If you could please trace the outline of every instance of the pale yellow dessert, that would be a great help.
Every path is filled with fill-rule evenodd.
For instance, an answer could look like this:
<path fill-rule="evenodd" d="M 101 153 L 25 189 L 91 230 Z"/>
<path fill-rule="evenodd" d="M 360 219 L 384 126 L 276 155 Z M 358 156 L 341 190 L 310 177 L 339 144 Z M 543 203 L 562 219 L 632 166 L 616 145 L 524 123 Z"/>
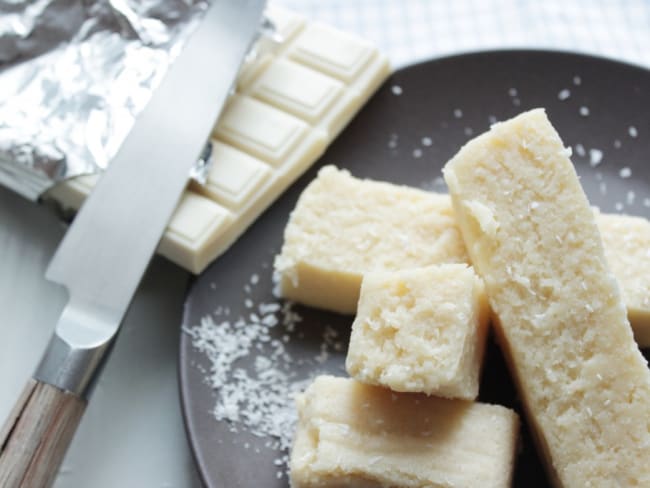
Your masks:
<path fill-rule="evenodd" d="M 280 274 L 282 296 L 312 306 L 349 314 L 356 311 L 362 277 L 366 272 L 414 268 L 440 263 L 466 263 L 467 257 L 448 196 L 382 182 L 355 179 L 346 171 L 328 165 L 320 170 L 318 176 L 302 194 L 285 230 L 283 248 L 275 263 L 275 268 Z"/>
<path fill-rule="evenodd" d="M 519 421 L 515 412 L 500 406 L 431 397 L 419 394 L 394 393 L 387 389 L 363 384 L 352 379 L 320 376 L 297 399 L 299 420 L 290 461 L 290 475 L 293 488 L 393 487 L 408 488 L 508 488 L 511 483 Z"/>
<path fill-rule="evenodd" d="M 470 263 L 457 225 L 449 196 L 383 182 L 355 178 L 345 171 L 327 165 L 303 192 L 285 230 L 285 241 L 275 266 L 280 276 L 280 291 L 286 298 L 315 307 L 351 314 L 356 312 L 360 286 L 364 274 L 371 271 L 387 271 L 446 263 Z M 642 348 L 650 345 L 650 223 L 646 219 L 603 213 L 597 220 L 604 241 L 606 256 L 623 292 L 636 339 Z"/>
<path fill-rule="evenodd" d="M 597 214 L 596 221 L 599 227 L 604 245 L 606 259 L 619 284 L 628 313 L 628 318 L 632 325 L 636 341 L 640 347 L 650 347 L 650 222 L 644 218 L 625 215 Z"/>
<path fill-rule="evenodd" d="M 431 395 L 472 400 L 478 396 L 479 381 L 489 317 L 489 310 L 481 281 L 469 266 L 462 264 L 443 264 L 443 265 L 392 272 L 373 272 L 365 275 L 362 284 L 357 315 L 354 321 L 346 361 L 346 369 L 351 376 L 365 383 L 380 385 L 401 392 L 421 392 Z"/>
<path fill-rule="evenodd" d="M 650 371 L 633 338 L 619 287 L 605 260 L 602 242 L 595 219 L 564 146 L 541 108 L 500 124 L 465 145 L 443 170 L 466 246 L 477 273 L 483 278 L 490 304 L 495 315 L 497 336 L 509 361 L 536 436 L 540 452 L 557 487 L 650 487 Z"/>

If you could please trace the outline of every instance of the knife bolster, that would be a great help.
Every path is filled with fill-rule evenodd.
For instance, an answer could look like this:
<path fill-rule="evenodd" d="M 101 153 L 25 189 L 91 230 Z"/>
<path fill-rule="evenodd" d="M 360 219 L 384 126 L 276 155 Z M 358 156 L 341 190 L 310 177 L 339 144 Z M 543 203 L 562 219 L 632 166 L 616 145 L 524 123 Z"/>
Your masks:
<path fill-rule="evenodd" d="M 71 301 L 64 310 L 57 324 L 55 332 L 51 338 L 38 366 L 34 374 L 34 379 L 83 398 L 88 398 L 95 373 L 108 349 L 117 330 L 116 322 L 89 307 L 81 306 L 78 301 Z"/>

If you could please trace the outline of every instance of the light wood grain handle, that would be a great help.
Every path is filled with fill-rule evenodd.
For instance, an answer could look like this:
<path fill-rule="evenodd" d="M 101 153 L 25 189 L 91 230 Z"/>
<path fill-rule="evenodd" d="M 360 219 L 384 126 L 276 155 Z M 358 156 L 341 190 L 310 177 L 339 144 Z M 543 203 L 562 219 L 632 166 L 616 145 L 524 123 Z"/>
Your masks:
<path fill-rule="evenodd" d="M 31 379 L 28 383 L 9 416 L 0 433 L 0 488 L 36 488 L 49 487 L 53 482 L 68 446 L 80 421 L 86 406 L 85 400 L 48 384 Z"/>

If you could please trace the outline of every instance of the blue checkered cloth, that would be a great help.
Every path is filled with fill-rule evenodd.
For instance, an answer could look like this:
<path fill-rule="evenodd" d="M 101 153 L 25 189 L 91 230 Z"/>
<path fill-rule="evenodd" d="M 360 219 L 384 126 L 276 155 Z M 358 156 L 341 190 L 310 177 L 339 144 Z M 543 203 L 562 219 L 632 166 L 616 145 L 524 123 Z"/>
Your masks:
<path fill-rule="evenodd" d="M 602 56 L 650 67 L 650 1 L 646 0 L 379 0 L 275 0 L 274 4 L 286 6 L 307 16 L 359 34 L 377 44 L 390 58 L 393 66 L 398 67 L 418 61 L 451 54 L 490 49 L 517 48 L 537 48 L 572 51 Z"/>

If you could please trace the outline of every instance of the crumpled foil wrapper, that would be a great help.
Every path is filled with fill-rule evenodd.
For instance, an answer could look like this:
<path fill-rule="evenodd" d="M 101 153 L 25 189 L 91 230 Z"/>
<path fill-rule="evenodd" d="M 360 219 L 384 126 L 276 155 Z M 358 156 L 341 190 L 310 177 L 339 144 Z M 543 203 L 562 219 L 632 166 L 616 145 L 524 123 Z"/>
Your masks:
<path fill-rule="evenodd" d="M 95 173 L 105 169 L 173 60 L 209 5 L 206 0 L 0 0 L 0 183 L 33 200 L 61 180 L 83 174 Z M 197 163 L 195 176 L 201 173 L 202 164 Z"/>

